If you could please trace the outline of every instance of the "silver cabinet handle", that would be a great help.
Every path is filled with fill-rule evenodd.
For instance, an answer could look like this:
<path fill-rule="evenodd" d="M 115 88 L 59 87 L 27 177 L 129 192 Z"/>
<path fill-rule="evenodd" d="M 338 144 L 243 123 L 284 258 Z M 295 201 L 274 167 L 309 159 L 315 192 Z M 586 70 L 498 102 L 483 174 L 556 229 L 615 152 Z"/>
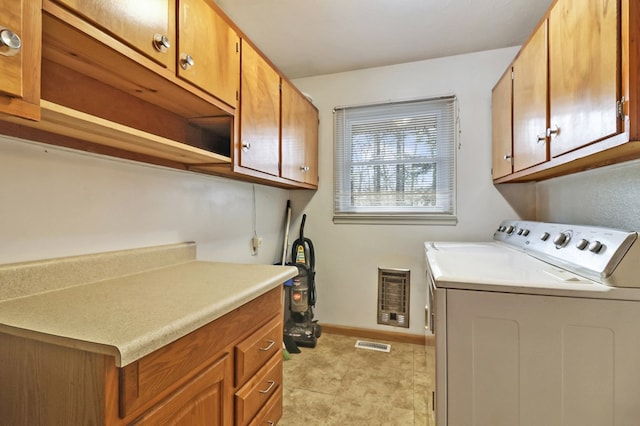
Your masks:
<path fill-rule="evenodd" d="M 275 384 L 275 381 L 271 380 L 270 380 L 266 383 L 270 383 L 269 384 L 268 388 L 264 390 L 260 390 L 259 392 L 263 394 L 269 393 Z"/>
<path fill-rule="evenodd" d="M 546 140 L 546 135 L 537 135 L 537 141 L 535 142 L 539 143 L 542 142 Z"/>
<path fill-rule="evenodd" d="M 188 54 L 182 54 L 180 58 L 180 66 L 185 70 L 194 66 L 195 62 L 192 56 Z"/>
<path fill-rule="evenodd" d="M 251 147 L 251 143 L 246 141 L 243 141 L 241 145 L 242 149 L 243 152 L 247 152 Z"/>
<path fill-rule="evenodd" d="M 159 34 L 155 34 L 153 40 L 153 47 L 154 47 L 156 51 L 163 53 L 167 52 L 169 48 L 170 50 L 171 45 L 169 40 L 167 36 L 165 35 Z"/>
<path fill-rule="evenodd" d="M 267 351 L 271 349 L 275 343 L 275 341 L 270 339 L 269 341 L 268 339 L 268 346 L 267 346 L 263 348 L 259 348 L 260 351 Z"/>
<path fill-rule="evenodd" d="M 303 165 L 300 168 L 300 170 L 303 172 L 308 172 L 310 170 L 309 166 Z"/>
<path fill-rule="evenodd" d="M 554 128 L 547 128 L 546 132 L 546 136 L 549 137 L 550 137 L 553 135 L 559 135 L 560 133 L 560 128 L 556 125 L 555 124 Z"/>
<path fill-rule="evenodd" d="M 4 28 L 0 28 L 0 55 L 7 56 L 14 56 L 20 51 L 21 47 L 21 40 L 19 36 L 15 33 L 8 29 Z"/>
<path fill-rule="evenodd" d="M 510 154 L 505 154 L 503 158 L 505 160 L 510 160 L 512 157 L 512 155 Z"/>

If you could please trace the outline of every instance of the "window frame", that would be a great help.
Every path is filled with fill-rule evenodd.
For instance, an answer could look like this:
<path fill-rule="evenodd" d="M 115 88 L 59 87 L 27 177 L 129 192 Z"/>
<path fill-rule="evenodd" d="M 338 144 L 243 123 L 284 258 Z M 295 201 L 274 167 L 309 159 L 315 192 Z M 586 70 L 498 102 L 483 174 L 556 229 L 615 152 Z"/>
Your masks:
<path fill-rule="evenodd" d="M 458 131 L 458 109 L 457 98 L 453 95 L 408 100 L 334 108 L 334 208 L 333 219 L 334 223 L 390 224 L 424 224 L 453 225 L 457 224 L 456 201 Z M 351 195 L 351 179 L 349 171 L 353 164 L 367 164 L 354 162 L 352 148 L 353 143 L 352 130 L 354 126 L 365 122 L 401 120 L 413 116 L 426 116 L 434 114 L 435 119 L 445 131 L 450 128 L 450 132 L 446 136 L 439 132 L 437 134 L 435 162 L 432 157 L 418 157 L 426 161 L 406 160 L 401 164 L 423 164 L 430 162 L 447 165 L 446 169 L 437 166 L 436 207 L 377 207 L 361 208 L 351 205 L 341 205 L 340 199 Z M 382 117 L 371 117 L 366 112 L 376 108 L 388 108 L 390 112 Z M 425 108 L 409 112 L 396 111 L 410 104 L 419 104 L 416 108 Z M 443 196 L 437 196 L 442 188 L 449 188 L 451 193 L 442 200 Z M 339 143 L 339 130 L 350 137 L 342 137 L 344 144 Z M 384 164 L 384 161 L 374 160 L 367 163 L 372 167 L 376 164 Z M 353 116 L 348 118 L 337 116 L 348 112 Z M 445 115 L 446 108 L 453 108 L 452 114 L 448 111 Z M 451 101 L 445 105 L 442 101 Z M 442 122 L 449 119 L 453 122 Z M 339 128 L 339 120 L 343 121 Z M 393 165 L 399 162 L 393 160 Z"/>

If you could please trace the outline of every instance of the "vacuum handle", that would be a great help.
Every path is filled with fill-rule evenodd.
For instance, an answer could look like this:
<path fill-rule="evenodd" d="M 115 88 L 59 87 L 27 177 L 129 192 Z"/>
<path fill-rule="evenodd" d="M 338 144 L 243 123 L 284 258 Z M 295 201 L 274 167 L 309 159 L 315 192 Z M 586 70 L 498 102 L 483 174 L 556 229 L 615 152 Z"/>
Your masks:
<path fill-rule="evenodd" d="M 299 239 L 302 243 L 304 240 L 304 228 L 306 220 L 306 214 L 303 214 L 301 223 L 300 228 L 300 234 Z"/>

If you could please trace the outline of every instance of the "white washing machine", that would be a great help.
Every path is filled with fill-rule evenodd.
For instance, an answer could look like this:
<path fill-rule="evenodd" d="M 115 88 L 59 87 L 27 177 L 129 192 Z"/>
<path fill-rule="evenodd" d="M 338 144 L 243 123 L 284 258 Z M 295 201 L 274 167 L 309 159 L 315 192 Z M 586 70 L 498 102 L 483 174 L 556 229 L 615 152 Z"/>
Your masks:
<path fill-rule="evenodd" d="M 640 273 L 640 245 L 637 233 L 605 228 L 522 221 L 504 221 L 494 233 L 494 242 L 480 243 L 425 242 L 431 316 L 430 326 L 436 337 L 436 418 L 438 426 L 604 426 L 640 425 Z"/>

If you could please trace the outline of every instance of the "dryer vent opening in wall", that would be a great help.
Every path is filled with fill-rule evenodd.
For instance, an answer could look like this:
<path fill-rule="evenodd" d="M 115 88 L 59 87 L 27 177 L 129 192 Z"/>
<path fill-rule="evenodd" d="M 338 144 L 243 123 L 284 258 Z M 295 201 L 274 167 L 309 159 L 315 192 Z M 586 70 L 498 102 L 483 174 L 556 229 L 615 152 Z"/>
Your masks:
<path fill-rule="evenodd" d="M 409 318 L 410 270 L 404 269 L 386 269 L 378 268 L 378 324 L 409 328 Z"/>

